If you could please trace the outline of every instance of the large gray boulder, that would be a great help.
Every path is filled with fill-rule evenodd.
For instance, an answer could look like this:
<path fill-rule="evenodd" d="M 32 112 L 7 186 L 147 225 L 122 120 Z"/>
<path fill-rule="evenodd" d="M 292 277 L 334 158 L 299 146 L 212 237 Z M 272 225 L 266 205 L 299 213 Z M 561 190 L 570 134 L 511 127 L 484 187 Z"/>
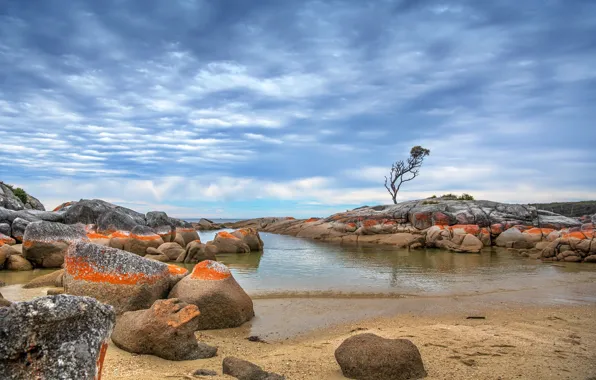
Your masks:
<path fill-rule="evenodd" d="M 198 342 L 194 334 L 198 327 L 199 308 L 194 305 L 190 305 L 177 299 L 168 299 L 166 300 L 157 300 L 149 309 L 127 312 L 119 318 L 111 338 L 115 345 L 124 350 L 138 354 L 148 354 L 174 361 L 210 358 L 216 355 L 218 349 Z"/>
<path fill-rule="evenodd" d="M 85 229 L 82 225 L 69 225 L 44 221 L 31 222 L 26 228 L 23 240 L 23 256 L 35 266 L 45 268 L 60 268 L 64 262 L 64 257 L 69 244 L 78 241 L 90 241 L 87 237 Z"/>
<path fill-rule="evenodd" d="M 12 231 L 11 224 L 7 223 L 0 223 L 0 234 L 2 234 L 9 237 L 12 235 Z"/>
<path fill-rule="evenodd" d="M 117 249 L 80 241 L 70 245 L 65 258 L 65 271 L 63 280 L 66 293 L 76 295 L 82 295 L 94 297 L 102 302 L 112 305 L 119 314 L 123 312 L 149 308 L 157 299 L 166 298 L 170 285 L 170 271 L 168 265 L 155 261 L 143 258 L 135 254 Z"/>
<path fill-rule="evenodd" d="M 176 228 L 173 224 L 170 219 L 165 212 L 155 211 L 146 213 L 146 217 L 147 225 L 152 228 L 157 234 L 161 236 L 165 243 L 171 242 L 174 240 L 176 233 Z"/>
<path fill-rule="evenodd" d="M 99 378 L 109 338 L 115 322 L 115 313 L 111 306 L 103 304 L 92 298 L 57 295 L 37 298 L 28 302 L 18 302 L 0 309 L 0 379 L 70 379 L 91 380 Z"/>
<path fill-rule="evenodd" d="M 129 215 L 118 210 L 114 209 L 106 212 L 102 214 L 99 218 L 97 222 L 97 232 L 108 235 L 114 232 L 119 231 L 131 231 L 139 224 Z"/>
<path fill-rule="evenodd" d="M 11 225 L 12 235 L 17 241 L 22 242 L 26 228 L 30 222 L 30 221 L 18 217 L 16 218 L 15 218 Z"/>
<path fill-rule="evenodd" d="M 335 357 L 345 377 L 360 380 L 399 380 L 424 378 L 427 374 L 425 370 L 419 350 L 412 342 L 406 339 L 386 339 L 370 333 L 354 335 L 346 340 L 335 350 Z"/>
<path fill-rule="evenodd" d="M 115 205 L 98 199 L 86 200 L 83 199 L 77 202 L 67 202 L 70 203 L 65 209 L 64 214 L 64 222 L 67 224 L 74 224 L 79 223 L 87 225 L 88 224 L 97 224 L 99 217 L 104 213 L 115 208 Z"/>

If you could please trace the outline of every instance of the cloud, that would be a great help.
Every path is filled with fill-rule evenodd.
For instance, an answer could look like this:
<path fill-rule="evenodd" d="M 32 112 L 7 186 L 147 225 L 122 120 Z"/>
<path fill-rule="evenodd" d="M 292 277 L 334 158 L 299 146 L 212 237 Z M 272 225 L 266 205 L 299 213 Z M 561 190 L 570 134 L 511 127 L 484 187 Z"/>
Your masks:
<path fill-rule="evenodd" d="M 53 196 L 44 191 L 45 199 L 78 198 L 85 194 L 167 207 L 182 212 L 196 202 L 210 210 L 227 210 L 220 202 L 233 202 L 240 212 L 260 207 L 265 214 L 284 203 L 290 212 L 306 205 L 323 210 L 317 203 L 344 206 L 388 201 L 381 181 L 392 161 L 405 158 L 413 144 L 432 149 L 419 177 L 403 190 L 406 198 L 441 192 L 464 191 L 510 201 L 524 201 L 530 197 L 595 198 L 596 179 L 588 174 L 596 170 L 593 152 L 596 84 L 595 3 L 587 1 L 541 3 L 506 0 L 497 4 L 464 0 L 387 1 L 374 3 L 317 1 L 295 2 L 187 1 L 164 5 L 162 1 L 80 1 L 68 8 L 56 0 L 47 0 L 33 7 L 14 1 L 0 15 L 0 155 L 0 177 L 5 181 L 22 182 L 37 190 L 50 180 L 57 190 L 60 181 L 75 185 Z"/>

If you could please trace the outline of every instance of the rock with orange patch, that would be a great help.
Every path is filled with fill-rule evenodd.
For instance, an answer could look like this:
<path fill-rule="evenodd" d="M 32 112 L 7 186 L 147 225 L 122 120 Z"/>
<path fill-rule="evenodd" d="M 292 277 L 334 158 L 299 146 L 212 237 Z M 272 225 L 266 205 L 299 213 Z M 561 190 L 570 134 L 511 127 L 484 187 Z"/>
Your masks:
<path fill-rule="evenodd" d="M 217 252 L 221 254 L 234 253 L 250 253 L 250 247 L 241 239 L 237 237 L 226 231 L 221 232 L 217 233 L 215 239 L 207 243 L 207 245 L 212 245 L 217 247 Z"/>
<path fill-rule="evenodd" d="M 31 222 L 26 228 L 23 240 L 23 256 L 37 267 L 50 268 L 58 268 L 62 266 L 67 249 L 70 244 L 77 241 L 89 241 L 83 225 L 68 225 L 44 221 Z"/>
<path fill-rule="evenodd" d="M 148 226 L 154 229 L 154 230 L 166 243 L 174 240 L 176 232 L 175 231 L 175 227 L 165 212 L 159 211 L 153 211 L 149 212 L 145 215 Z"/>
<path fill-rule="evenodd" d="M 3 235 L 5 234 L 0 233 L 0 245 L 15 245 L 16 243 L 15 239 L 14 239 L 9 236 Z"/>
<path fill-rule="evenodd" d="M 29 302 L 17 302 L 1 309 L 0 330 L 0 379 L 74 379 L 87 380 L 100 379 L 103 361 L 108 345 L 108 341 L 115 322 L 115 313 L 111 306 L 103 304 L 92 298 L 63 295 L 38 297 Z"/>
<path fill-rule="evenodd" d="M 196 340 L 194 333 L 198 328 L 201 313 L 196 305 L 190 305 L 176 298 L 164 300 L 157 300 L 150 309 L 127 312 L 120 317 L 112 334 L 111 339 L 117 347 L 132 353 L 154 355 L 164 359 L 177 361 L 202 359 L 214 357 L 218 348 L 209 346 Z"/>
<path fill-rule="evenodd" d="M 188 275 L 189 273 L 187 269 L 173 264 L 168 264 L 168 268 L 170 279 L 169 285 L 170 290 L 182 279 Z"/>
<path fill-rule="evenodd" d="M 184 247 L 185 248 L 187 244 L 191 242 L 191 241 L 200 240 L 200 238 L 197 231 L 194 227 L 176 227 L 176 233 L 177 237 L 180 236 L 184 242 L 183 248 Z"/>
<path fill-rule="evenodd" d="M 129 252 L 85 242 L 78 242 L 70 245 L 65 258 L 65 271 L 63 280 L 66 293 L 76 295 L 83 295 L 90 296 L 113 306 L 118 314 L 123 312 L 149 308 L 155 300 L 165 297 L 169 289 L 170 275 L 168 265 L 157 261 L 149 260 Z"/>
<path fill-rule="evenodd" d="M 258 231 L 254 228 L 244 228 L 235 231 L 231 233 L 233 236 L 237 237 L 241 240 L 248 245 L 251 251 L 262 251 L 264 246 L 263 241 L 262 241 Z"/>
<path fill-rule="evenodd" d="M 190 304 L 196 305 L 202 311 L 199 320 L 199 330 L 229 328 L 240 326 L 254 317 L 253 303 L 251 299 L 236 281 L 226 266 L 217 262 L 208 260 L 200 263 L 195 266 L 192 273 L 181 280 L 171 291 L 168 298 L 178 298 Z"/>
<path fill-rule="evenodd" d="M 144 256 L 148 247 L 157 248 L 164 243 L 163 239 L 153 231 L 150 227 L 137 225 L 139 226 L 134 227 L 130 233 L 129 238 L 125 240 L 124 246 L 124 250 L 137 254 L 137 255 Z"/>
<path fill-rule="evenodd" d="M 309 223 L 316 222 L 320 220 L 320 218 L 310 217 L 312 218 L 310 218 L 306 220 L 305 219 L 305 223 Z"/>
<path fill-rule="evenodd" d="M 171 226 L 165 225 L 163 226 L 153 227 L 154 232 L 159 235 L 165 243 L 172 242 L 174 241 L 176 234 L 176 229 Z"/>

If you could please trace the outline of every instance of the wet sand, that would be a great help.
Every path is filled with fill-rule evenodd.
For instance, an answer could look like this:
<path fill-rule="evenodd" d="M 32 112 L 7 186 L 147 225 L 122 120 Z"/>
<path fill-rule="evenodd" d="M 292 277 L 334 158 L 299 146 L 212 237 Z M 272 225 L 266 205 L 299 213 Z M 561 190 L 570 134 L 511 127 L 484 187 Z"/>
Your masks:
<path fill-rule="evenodd" d="M 419 347 L 430 379 L 596 379 L 596 304 L 589 294 L 596 294 L 596 283 L 572 285 L 566 292 L 569 296 L 564 299 L 556 296 L 546 299 L 542 291 L 528 290 L 512 294 L 498 293 L 464 297 L 368 298 L 359 299 L 341 298 L 311 298 L 255 299 L 255 307 L 258 317 L 249 324 L 236 329 L 197 332 L 198 340 L 219 347 L 218 357 L 210 359 L 181 362 L 172 362 L 148 355 L 132 355 L 111 345 L 104 364 L 103 379 L 137 379 L 192 378 L 187 375 L 198 368 L 216 370 L 221 376 L 205 378 L 218 379 L 231 378 L 221 375 L 221 360 L 227 356 L 235 356 L 257 363 L 267 370 L 284 374 L 289 379 L 343 379 L 334 357 L 334 351 L 345 338 L 358 333 L 370 332 L 389 338 L 409 338 Z M 246 340 L 249 335 L 258 335 L 269 343 L 257 343 Z M 470 315 L 485 316 L 484 320 L 466 319 Z"/>

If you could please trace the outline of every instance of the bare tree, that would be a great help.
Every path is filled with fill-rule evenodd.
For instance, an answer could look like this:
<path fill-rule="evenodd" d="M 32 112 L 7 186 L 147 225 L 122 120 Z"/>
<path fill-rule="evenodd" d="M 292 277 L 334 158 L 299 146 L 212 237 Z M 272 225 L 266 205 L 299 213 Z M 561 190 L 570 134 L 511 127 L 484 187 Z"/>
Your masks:
<path fill-rule="evenodd" d="M 396 198 L 402 184 L 405 182 L 411 181 L 419 175 L 419 170 L 426 156 L 430 155 L 430 150 L 424 148 L 420 146 L 414 146 L 410 152 L 410 156 L 405 163 L 403 160 L 393 163 L 390 172 L 390 177 L 385 176 L 385 187 L 390 194 L 394 203 L 397 204 Z"/>

